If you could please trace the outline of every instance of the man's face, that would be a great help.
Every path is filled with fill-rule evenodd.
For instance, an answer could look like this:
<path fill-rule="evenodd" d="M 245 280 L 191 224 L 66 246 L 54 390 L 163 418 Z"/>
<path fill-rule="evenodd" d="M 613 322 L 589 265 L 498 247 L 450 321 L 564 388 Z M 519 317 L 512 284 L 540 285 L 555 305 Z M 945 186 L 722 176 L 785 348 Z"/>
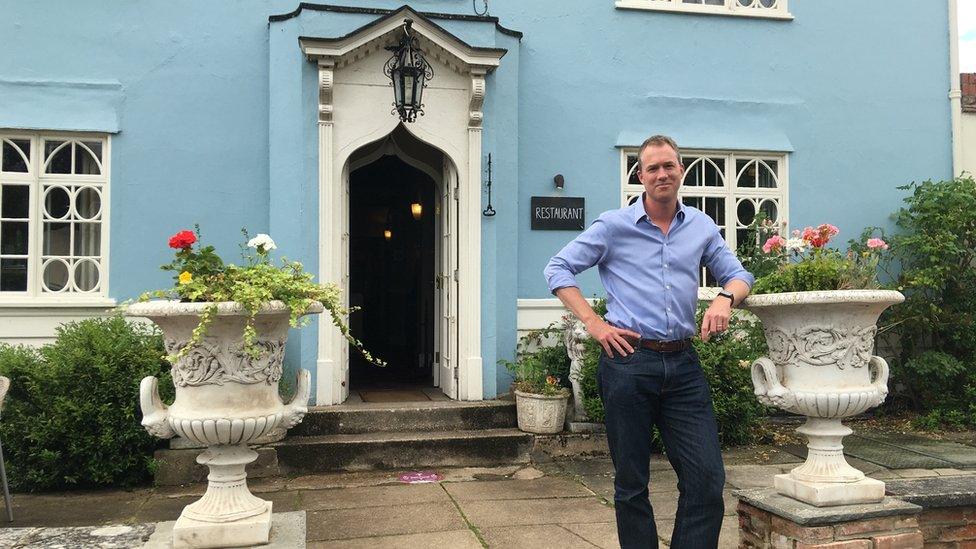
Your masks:
<path fill-rule="evenodd" d="M 652 201 L 671 205 L 677 201 L 677 194 L 683 179 L 684 169 L 678 158 L 677 153 L 669 145 L 650 145 L 644 149 L 641 155 L 638 177 L 644 187 L 647 197 Z"/>

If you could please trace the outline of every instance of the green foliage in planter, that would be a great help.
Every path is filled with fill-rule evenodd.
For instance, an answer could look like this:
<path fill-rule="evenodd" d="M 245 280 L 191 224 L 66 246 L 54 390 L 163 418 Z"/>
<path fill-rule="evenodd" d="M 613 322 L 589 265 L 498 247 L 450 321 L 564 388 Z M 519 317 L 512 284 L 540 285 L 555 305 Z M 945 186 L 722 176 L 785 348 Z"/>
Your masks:
<path fill-rule="evenodd" d="M 102 319 L 92 319 L 66 324 L 58 328 L 56 342 L 38 349 L 21 346 L 0 345 L 0 374 L 12 380 L 0 422 L 0 436 L 3 442 L 9 481 L 15 489 L 31 491 L 110 486 L 128 486 L 143 483 L 149 479 L 153 465 L 152 455 L 158 444 L 140 425 L 141 415 L 138 411 L 139 382 L 146 375 L 161 377 L 160 387 L 164 400 L 171 401 L 173 392 L 161 336 L 151 328 L 126 322 L 121 316 Z"/>
<path fill-rule="evenodd" d="M 768 352 L 759 320 L 738 310 L 730 322 L 729 330 L 724 334 L 713 338 L 707 343 L 696 339 L 694 343 L 711 389 L 721 442 L 725 445 L 745 444 L 754 441 L 759 430 L 758 426 L 767 411 L 755 398 L 751 378 L 750 369 L 752 361 Z M 600 422 L 604 421 L 604 410 L 598 392 L 596 379 L 601 348 L 593 339 L 587 339 L 581 378 L 584 408 L 591 419 Z M 698 322 L 704 312 L 703 306 L 698 313 Z M 602 315 L 606 312 L 605 305 L 597 312 Z"/>
<path fill-rule="evenodd" d="M 554 324 L 544 329 L 530 332 L 519 340 L 515 361 L 498 361 L 514 375 L 513 388 L 523 392 L 548 395 L 568 394 L 567 388 L 571 387 L 569 376 L 571 363 L 562 339 L 562 327 Z M 545 345 L 546 341 L 553 337 L 557 339 L 557 343 L 553 345 Z"/>
<path fill-rule="evenodd" d="M 894 281 L 890 286 L 906 294 L 906 302 L 885 312 L 881 323 L 893 331 L 899 347 L 897 359 L 891 362 L 893 394 L 889 398 L 889 407 L 908 407 L 925 415 L 919 424 L 933 426 L 941 424 L 976 427 L 976 408 L 973 404 L 976 393 L 976 249 L 976 181 L 969 176 L 945 181 L 914 183 L 900 188 L 911 193 L 905 200 L 905 206 L 894 215 L 899 232 L 890 238 L 893 261 L 887 265 L 888 277 Z"/>
<path fill-rule="evenodd" d="M 840 289 L 844 286 L 845 274 L 849 269 L 846 260 L 839 255 L 831 254 L 822 254 L 799 263 L 789 263 L 757 280 L 753 288 L 753 293 L 760 294 L 806 291 L 814 291 L 828 289 Z"/>

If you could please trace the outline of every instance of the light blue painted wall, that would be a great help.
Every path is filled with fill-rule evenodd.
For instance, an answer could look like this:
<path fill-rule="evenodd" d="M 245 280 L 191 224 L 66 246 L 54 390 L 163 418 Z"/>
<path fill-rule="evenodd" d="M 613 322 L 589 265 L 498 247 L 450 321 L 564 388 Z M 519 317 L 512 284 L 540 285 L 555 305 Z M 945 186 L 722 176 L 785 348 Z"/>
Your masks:
<path fill-rule="evenodd" d="M 496 217 L 483 222 L 483 338 L 486 396 L 507 389 L 508 375 L 494 364 L 515 349 L 515 299 L 548 297 L 541 271 L 547 259 L 575 233 L 529 231 L 529 196 L 554 194 L 551 176 L 561 172 L 567 179 L 566 196 L 586 196 L 588 221 L 619 203 L 619 145 L 636 145 L 644 135 L 669 131 L 688 147 L 765 148 L 790 150 L 790 224 L 800 226 L 828 221 L 841 227 L 843 239 L 858 235 L 862 226 L 889 224 L 887 216 L 899 206 L 902 194 L 894 188 L 911 180 L 950 176 L 951 156 L 948 91 L 947 16 L 944 5 L 905 0 L 792 1 L 793 22 L 616 10 L 611 0 L 491 0 L 492 14 L 505 26 L 525 33 L 521 42 L 484 23 L 437 20 L 468 43 L 511 50 L 488 81 L 483 153 L 493 153 Z M 294 36 L 347 32 L 375 16 L 306 11 L 300 17 L 268 25 L 268 16 L 292 11 L 299 3 L 293 0 L 126 2 L 0 0 L 0 34 L 6 54 L 0 57 L 0 126 L 117 131 L 113 136 L 111 294 L 118 299 L 133 297 L 146 288 L 168 286 L 168 277 L 156 268 L 171 257 L 164 241 L 173 231 L 201 222 L 205 237 L 229 260 L 236 257 L 240 226 L 273 234 L 285 254 L 315 266 L 315 75 L 314 66 L 301 59 Z M 314 369 L 314 329 L 291 341 L 289 363 Z M 410 3 L 417 10 L 471 14 L 467 0 L 425 0 Z M 397 9 L 403 1 L 343 1 L 344 5 Z M 581 277 L 586 294 L 601 292 L 593 273 Z M 87 100 L 93 107 L 85 114 L 77 105 Z"/>

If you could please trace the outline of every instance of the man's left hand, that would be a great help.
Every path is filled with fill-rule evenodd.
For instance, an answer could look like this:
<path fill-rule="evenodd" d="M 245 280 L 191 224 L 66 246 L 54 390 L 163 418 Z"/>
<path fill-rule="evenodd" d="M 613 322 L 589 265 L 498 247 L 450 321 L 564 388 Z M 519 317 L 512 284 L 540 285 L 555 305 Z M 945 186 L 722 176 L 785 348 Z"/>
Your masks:
<path fill-rule="evenodd" d="M 701 339 L 707 342 L 710 338 L 712 334 L 721 333 L 728 329 L 731 312 L 731 303 L 729 299 L 720 296 L 714 300 L 706 311 L 703 318 L 701 326 Z"/>

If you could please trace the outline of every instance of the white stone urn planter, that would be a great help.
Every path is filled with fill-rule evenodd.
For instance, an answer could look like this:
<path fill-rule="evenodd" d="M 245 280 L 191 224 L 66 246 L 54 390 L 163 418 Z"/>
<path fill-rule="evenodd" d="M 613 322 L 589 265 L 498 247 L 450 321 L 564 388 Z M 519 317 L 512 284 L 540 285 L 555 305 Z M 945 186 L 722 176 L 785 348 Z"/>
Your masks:
<path fill-rule="evenodd" d="M 289 308 L 279 300 L 262 306 L 255 322 L 260 357 L 254 358 L 243 352 L 243 330 L 247 314 L 237 302 L 222 302 L 203 342 L 194 347 L 174 364 L 171 371 L 175 390 L 175 401 L 168 408 L 159 397 L 156 377 L 148 376 L 140 382 L 140 400 L 143 416 L 142 424 L 150 434 L 162 438 L 178 436 L 207 447 L 196 460 L 209 468 L 208 487 L 202 498 L 184 508 L 174 527 L 173 547 L 232 547 L 269 543 L 272 503 L 252 495 L 247 487 L 245 466 L 257 459 L 257 453 L 247 447 L 249 443 L 277 429 L 288 429 L 299 423 L 305 415 L 310 394 L 310 373 L 306 370 L 300 370 L 294 397 L 290 403 L 282 403 L 278 388 L 289 325 Z M 189 341 L 203 311 L 211 303 L 187 303 L 176 301 L 157 301 L 130 305 L 126 315 L 148 317 L 163 330 L 166 351 L 173 356 Z M 308 313 L 321 313 L 323 306 L 315 302 Z"/>
<path fill-rule="evenodd" d="M 520 430 L 535 434 L 554 434 L 562 431 L 566 416 L 568 393 L 551 396 L 524 392 L 515 390 L 518 426 Z"/>
<path fill-rule="evenodd" d="M 805 424 L 796 430 L 808 437 L 808 457 L 804 463 L 786 474 L 776 475 L 774 485 L 779 493 L 816 506 L 825 506 L 880 502 L 884 497 L 884 482 L 869 478 L 846 462 L 843 452 L 842 438 L 854 432 L 842 424 L 842 418 L 856 415 L 881 404 L 887 395 L 888 367 L 883 358 L 873 355 L 877 319 L 885 309 L 905 299 L 899 292 L 883 290 L 837 290 L 758 295 L 748 297 L 743 306 L 761 319 L 769 349 L 769 357 L 758 358 L 752 366 L 752 378 L 759 402 L 807 417 Z"/>

